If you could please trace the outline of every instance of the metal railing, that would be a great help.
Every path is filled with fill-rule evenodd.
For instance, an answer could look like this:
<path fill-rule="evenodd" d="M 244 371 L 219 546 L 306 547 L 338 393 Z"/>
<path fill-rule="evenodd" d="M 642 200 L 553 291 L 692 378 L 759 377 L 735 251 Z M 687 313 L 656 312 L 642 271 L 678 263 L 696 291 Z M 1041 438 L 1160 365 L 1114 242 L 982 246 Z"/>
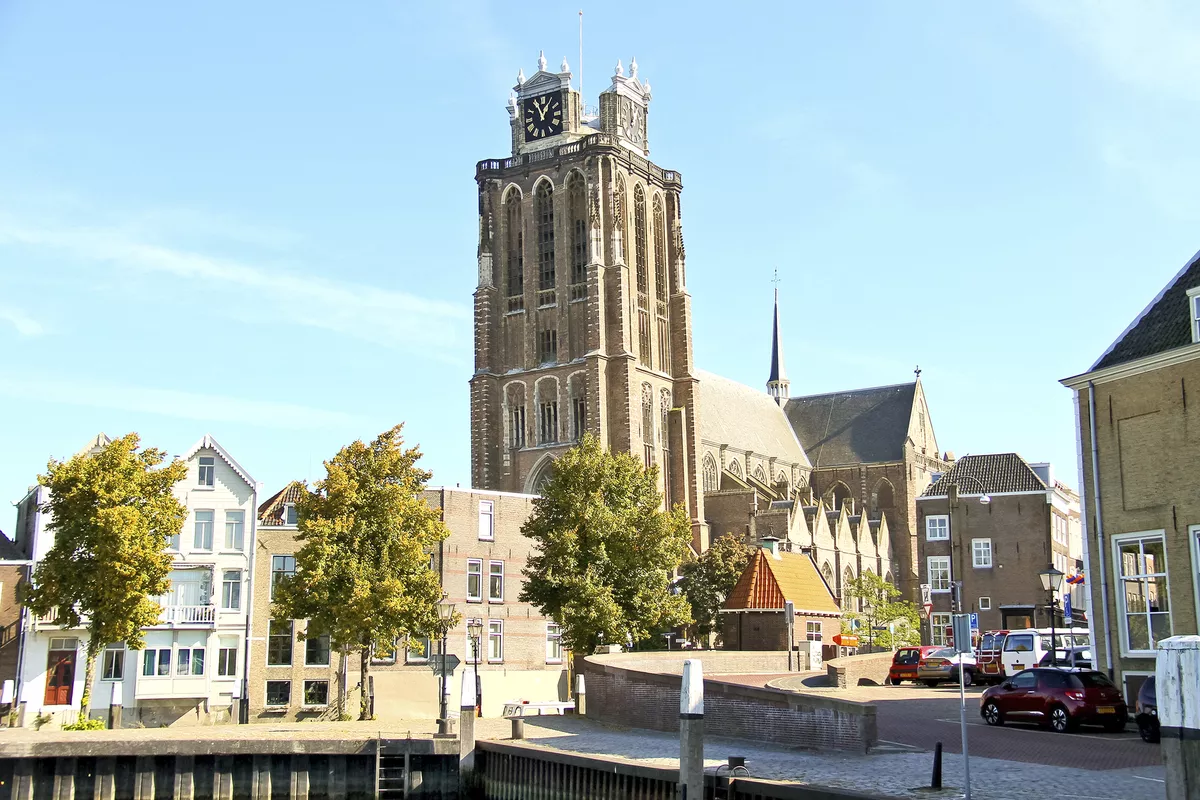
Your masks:
<path fill-rule="evenodd" d="M 215 620 L 216 611 L 214 605 L 168 605 L 163 608 L 160 622 L 166 624 L 212 624 Z"/>

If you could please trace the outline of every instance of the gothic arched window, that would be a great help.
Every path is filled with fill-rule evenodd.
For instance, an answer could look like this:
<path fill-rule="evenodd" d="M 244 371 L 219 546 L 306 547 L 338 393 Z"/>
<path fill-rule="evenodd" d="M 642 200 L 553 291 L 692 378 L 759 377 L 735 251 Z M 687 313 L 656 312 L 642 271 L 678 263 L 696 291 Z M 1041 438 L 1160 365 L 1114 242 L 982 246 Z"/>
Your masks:
<path fill-rule="evenodd" d="M 634 227 L 636 278 L 636 293 L 638 313 L 638 356 L 640 363 L 647 366 L 651 366 L 651 343 L 648 295 L 647 233 L 646 202 L 644 190 L 640 185 L 636 185 L 634 191 Z"/>
<path fill-rule="evenodd" d="M 587 275 L 586 270 L 588 258 L 588 220 L 585 181 L 578 172 L 572 172 L 567 181 L 567 190 L 571 239 L 570 243 L 572 268 L 571 279 L 572 284 L 586 283 Z M 581 296 L 586 296 L 586 288 L 584 288 Z M 577 294 L 573 292 L 572 300 Z"/>
<path fill-rule="evenodd" d="M 507 293 L 509 297 L 509 311 L 523 309 L 523 227 L 520 192 L 513 188 L 507 194 L 505 200 Z"/>
<path fill-rule="evenodd" d="M 645 443 L 650 444 L 654 443 L 654 415 L 653 390 L 649 383 L 642 383 L 642 438 Z"/>
<path fill-rule="evenodd" d="M 740 463 L 735 460 L 730 462 L 728 466 L 728 471 L 740 478 L 742 474 Z"/>
<path fill-rule="evenodd" d="M 754 478 L 765 485 L 767 478 L 764 470 L 760 464 L 754 471 Z"/>
<path fill-rule="evenodd" d="M 849 567 L 846 567 L 843 573 L 843 578 L 841 590 L 843 611 L 849 611 L 853 609 L 853 599 L 850 593 L 850 585 L 854 578 L 853 573 Z"/>
<path fill-rule="evenodd" d="M 894 490 L 891 483 L 886 479 L 881 479 L 876 487 L 872 497 L 873 503 L 873 511 L 878 512 L 892 509 L 894 505 Z"/>
<path fill-rule="evenodd" d="M 617 174 L 613 192 L 612 205 L 614 232 L 614 255 L 624 261 L 626 257 L 627 227 L 626 211 L 627 213 L 626 186 L 623 175 Z"/>
<path fill-rule="evenodd" d="M 711 454 L 705 456 L 702 475 L 703 475 L 703 491 L 707 493 L 717 491 L 718 487 L 718 471 L 716 463 Z"/>
<path fill-rule="evenodd" d="M 831 591 L 835 588 L 834 585 L 835 582 L 833 570 L 829 563 L 825 562 L 821 569 L 821 574 Z"/>
<path fill-rule="evenodd" d="M 668 293 L 668 272 L 666 260 L 665 219 L 661 198 L 656 196 L 653 205 L 653 226 L 654 260 L 656 291 L 656 297 L 659 302 L 666 303 Z"/>
<path fill-rule="evenodd" d="M 553 189 L 549 181 L 543 181 L 538 186 L 535 197 L 535 217 L 537 229 L 538 262 L 539 266 L 539 283 L 538 287 L 540 291 L 553 290 L 555 286 L 554 214 L 553 205 Z"/>

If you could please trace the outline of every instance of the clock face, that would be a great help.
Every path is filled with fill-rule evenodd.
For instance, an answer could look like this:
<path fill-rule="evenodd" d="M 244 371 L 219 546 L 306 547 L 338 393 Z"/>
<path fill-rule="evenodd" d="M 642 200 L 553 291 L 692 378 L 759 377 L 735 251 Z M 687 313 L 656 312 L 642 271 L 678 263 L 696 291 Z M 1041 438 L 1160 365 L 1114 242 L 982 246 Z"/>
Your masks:
<path fill-rule="evenodd" d="M 526 142 L 538 140 L 559 134 L 563 131 L 563 112 L 561 92 L 553 92 L 523 100 L 523 121 Z"/>

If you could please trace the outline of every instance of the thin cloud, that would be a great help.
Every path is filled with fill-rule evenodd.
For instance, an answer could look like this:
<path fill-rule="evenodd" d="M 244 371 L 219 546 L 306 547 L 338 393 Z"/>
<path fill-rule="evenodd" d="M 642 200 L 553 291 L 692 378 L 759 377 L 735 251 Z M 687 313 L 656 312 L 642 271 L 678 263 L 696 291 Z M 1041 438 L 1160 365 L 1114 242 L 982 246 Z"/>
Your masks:
<path fill-rule="evenodd" d="M 58 403 L 76 406 L 110 409 L 133 413 L 155 414 L 169 417 L 210 422 L 233 422 L 280 429 L 307 430 L 356 424 L 357 418 L 350 414 L 287 403 L 247 399 L 158 388 L 82 380 L 41 377 L 31 379 L 0 373 L 0 394 L 11 398 L 42 403 Z"/>
<path fill-rule="evenodd" d="M 16 309 L 8 308 L 0 308 L 0 321 L 6 322 L 12 325 L 21 337 L 37 337 L 46 333 L 45 327 L 35 319 Z"/>
<path fill-rule="evenodd" d="M 295 271 L 259 266 L 251 263 L 157 243 L 132 235 L 123 228 L 32 224 L 0 214 L 0 244 L 63 252 L 83 261 L 128 271 L 157 274 L 190 281 L 206 289 L 222 288 L 239 290 L 238 299 L 252 298 L 256 312 L 264 317 L 326 330 L 392 348 L 408 349 L 452 361 L 456 344 L 469 326 L 470 312 L 465 306 L 367 285 L 332 280 Z"/>

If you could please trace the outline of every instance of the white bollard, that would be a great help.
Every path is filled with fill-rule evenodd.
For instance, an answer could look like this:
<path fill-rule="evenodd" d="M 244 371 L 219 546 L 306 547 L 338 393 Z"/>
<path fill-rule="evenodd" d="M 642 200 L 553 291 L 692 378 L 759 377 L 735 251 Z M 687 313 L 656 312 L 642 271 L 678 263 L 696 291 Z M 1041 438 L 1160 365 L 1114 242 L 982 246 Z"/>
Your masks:
<path fill-rule="evenodd" d="M 1200 636 L 1188 635 L 1168 638 L 1158 642 L 1156 678 L 1157 713 L 1160 725 L 1162 758 L 1165 770 L 1167 800 L 1192 800 L 1200 796 Z"/>
<path fill-rule="evenodd" d="M 680 800 L 704 800 L 704 722 L 704 692 L 702 666 L 700 659 L 687 659 L 684 663 L 680 699 L 680 771 L 679 776 Z"/>

